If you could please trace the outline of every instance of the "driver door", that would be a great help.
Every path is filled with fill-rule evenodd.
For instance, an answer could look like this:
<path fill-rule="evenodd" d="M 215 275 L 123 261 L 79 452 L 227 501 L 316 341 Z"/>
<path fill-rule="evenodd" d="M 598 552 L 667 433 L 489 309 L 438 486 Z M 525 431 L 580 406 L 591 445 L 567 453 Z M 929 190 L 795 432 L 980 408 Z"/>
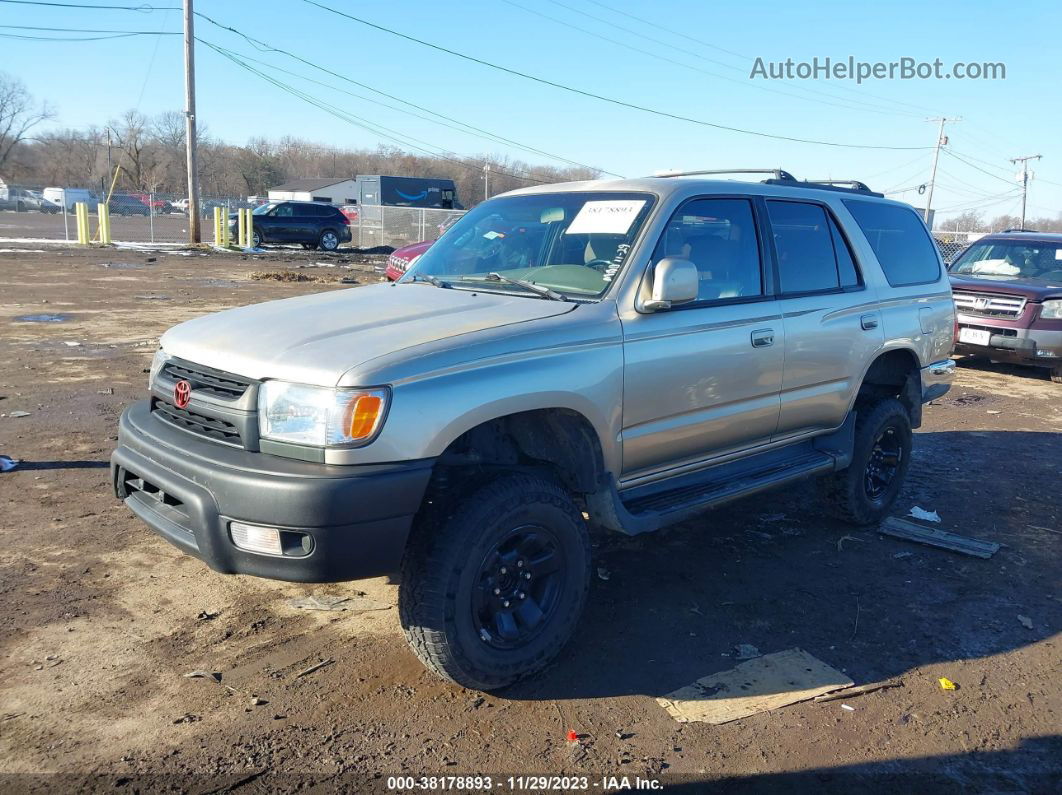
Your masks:
<path fill-rule="evenodd" d="M 699 298 L 693 303 L 644 314 L 631 307 L 622 314 L 625 359 L 622 433 L 623 451 L 623 479 L 630 480 L 677 467 L 696 467 L 699 462 L 769 442 L 778 422 L 785 333 L 768 269 L 763 227 L 752 199 L 745 197 L 708 197 L 690 200 L 674 213 L 654 253 L 652 264 L 669 255 L 692 260 L 700 274 Z"/>

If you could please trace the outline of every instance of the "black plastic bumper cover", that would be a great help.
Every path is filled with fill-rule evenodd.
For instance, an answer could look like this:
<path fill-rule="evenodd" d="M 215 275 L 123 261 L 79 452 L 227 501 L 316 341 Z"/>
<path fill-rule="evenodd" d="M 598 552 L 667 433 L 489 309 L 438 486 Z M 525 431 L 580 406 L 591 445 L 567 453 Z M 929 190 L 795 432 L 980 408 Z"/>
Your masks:
<path fill-rule="evenodd" d="M 110 458 L 112 482 L 116 495 L 157 533 L 217 571 L 304 582 L 331 582 L 373 577 L 398 570 L 408 534 L 432 472 L 433 459 L 368 466 L 338 466 L 297 461 L 219 445 L 164 424 L 151 415 L 149 403 L 143 400 L 127 408 L 119 422 L 119 445 Z M 230 520 L 306 533 L 313 539 L 309 554 L 272 556 L 239 550 L 229 537 Z"/>

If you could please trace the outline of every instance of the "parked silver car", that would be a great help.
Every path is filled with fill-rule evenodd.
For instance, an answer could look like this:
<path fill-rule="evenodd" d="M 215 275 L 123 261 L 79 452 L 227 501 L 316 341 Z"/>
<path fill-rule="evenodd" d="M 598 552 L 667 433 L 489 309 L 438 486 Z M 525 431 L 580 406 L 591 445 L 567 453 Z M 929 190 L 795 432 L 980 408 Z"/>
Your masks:
<path fill-rule="evenodd" d="M 864 187 L 801 182 L 780 171 L 761 183 L 719 180 L 702 174 L 540 186 L 501 195 L 467 212 L 398 282 L 276 301 L 200 317 L 167 331 L 150 372 L 150 399 L 132 405 L 122 416 L 111 476 L 116 494 L 156 532 L 218 571 L 308 582 L 348 580 L 401 571 L 400 614 L 409 642 L 431 671 L 468 687 L 493 690 L 538 671 L 556 656 L 576 627 L 589 587 L 591 527 L 631 534 L 653 531 L 733 499 L 802 479 L 819 477 L 827 506 L 851 523 L 870 524 L 884 518 L 901 488 L 924 403 L 948 391 L 955 313 L 948 278 L 928 231 L 914 210 Z"/>

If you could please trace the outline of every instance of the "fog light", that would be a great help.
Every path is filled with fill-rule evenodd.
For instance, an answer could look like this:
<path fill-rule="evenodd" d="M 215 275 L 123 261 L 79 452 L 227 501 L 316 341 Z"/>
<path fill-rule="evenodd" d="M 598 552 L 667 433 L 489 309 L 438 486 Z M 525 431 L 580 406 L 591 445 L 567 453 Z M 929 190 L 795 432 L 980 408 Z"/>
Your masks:
<path fill-rule="evenodd" d="M 278 556 L 283 554 L 280 531 L 275 528 L 251 525 L 233 521 L 230 525 L 230 532 L 232 539 L 236 546 L 242 549 L 258 553 Z"/>

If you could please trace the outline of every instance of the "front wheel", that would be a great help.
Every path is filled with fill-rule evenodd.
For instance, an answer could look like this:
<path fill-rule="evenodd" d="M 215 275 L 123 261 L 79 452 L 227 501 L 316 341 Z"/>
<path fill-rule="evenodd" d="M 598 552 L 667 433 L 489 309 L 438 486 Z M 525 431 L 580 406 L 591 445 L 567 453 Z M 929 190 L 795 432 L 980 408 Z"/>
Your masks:
<path fill-rule="evenodd" d="M 881 521 L 888 513 L 899 494 L 911 459 L 912 443 L 912 432 L 909 414 L 902 404 L 893 397 L 877 401 L 858 404 L 852 460 L 848 468 L 823 479 L 822 484 L 823 497 L 831 513 L 843 520 L 858 525 L 869 525 Z"/>
<path fill-rule="evenodd" d="M 508 473 L 467 494 L 451 509 L 434 518 L 423 515 L 413 533 L 403 566 L 399 598 L 400 618 L 408 642 L 421 661 L 435 674 L 463 686 L 481 690 L 497 689 L 540 671 L 552 661 L 571 637 L 586 600 L 590 579 L 590 543 L 586 524 L 568 494 L 556 484 L 538 476 Z"/>
<path fill-rule="evenodd" d="M 321 250 L 328 251 L 335 251 L 339 245 L 339 237 L 333 230 L 327 230 L 321 233 L 318 245 Z"/>

